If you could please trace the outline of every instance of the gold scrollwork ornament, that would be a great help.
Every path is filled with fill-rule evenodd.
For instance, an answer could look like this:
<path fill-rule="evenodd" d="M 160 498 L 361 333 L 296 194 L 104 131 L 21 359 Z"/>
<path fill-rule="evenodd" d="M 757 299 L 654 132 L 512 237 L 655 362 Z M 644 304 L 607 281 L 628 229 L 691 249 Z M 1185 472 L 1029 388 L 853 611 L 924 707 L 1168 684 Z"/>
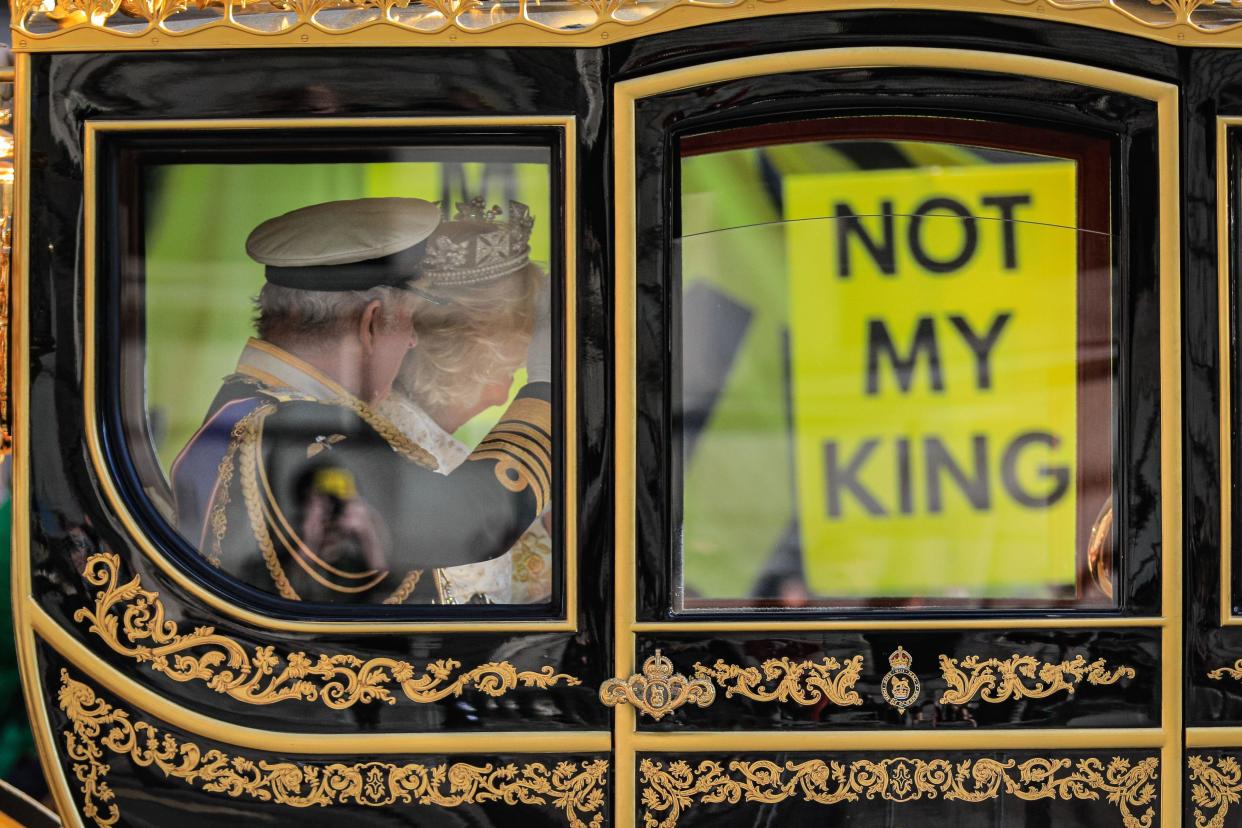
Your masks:
<path fill-rule="evenodd" d="M 622 703 L 628 703 L 642 713 L 658 720 L 686 704 L 692 703 L 705 708 L 713 703 L 716 693 L 715 687 L 707 678 L 699 677 L 692 679 L 675 672 L 674 664 L 657 649 L 653 655 L 645 660 L 641 673 L 635 674 L 624 680 L 616 678 L 609 679 L 602 684 L 599 692 L 600 702 L 612 708 Z"/>
<path fill-rule="evenodd" d="M 787 761 L 783 765 L 767 760 L 721 762 L 706 760 L 693 765 L 683 760 L 668 764 L 650 759 L 642 760 L 639 767 L 644 828 L 675 828 L 683 814 L 696 804 L 755 802 L 773 804 L 796 798 L 822 805 L 878 799 L 898 803 L 937 798 L 975 804 L 1007 795 L 1026 801 L 1050 799 L 1073 800 L 1097 800 L 1102 797 L 1120 810 L 1125 828 L 1149 828 L 1153 823 L 1159 760 L 1152 756 L 1135 762 L 1116 756 L 1106 764 L 1100 758 L 1033 758 L 1025 760 L 982 758 L 957 760 L 898 757 L 880 759 Z"/>
<path fill-rule="evenodd" d="M 1227 676 L 1235 680 L 1242 680 L 1242 658 L 1230 665 L 1221 667 L 1209 671 L 1208 676 L 1210 679 L 1219 681 Z"/>
<path fill-rule="evenodd" d="M 863 656 L 859 655 L 848 659 L 843 664 L 835 658 L 827 657 L 820 662 L 796 661 L 786 658 L 765 660 L 759 667 L 743 667 L 718 660 L 712 668 L 696 663 L 694 667 L 696 676 L 713 680 L 725 690 L 726 699 L 738 695 L 764 702 L 777 701 L 809 706 L 825 701 L 838 706 L 862 705 L 863 699 L 854 689 L 863 668 Z M 770 682 L 776 682 L 770 689 L 765 685 Z"/>
<path fill-rule="evenodd" d="M 263 705 L 291 700 L 322 703 L 335 710 L 377 701 L 397 703 L 391 687 L 394 683 L 411 703 L 433 703 L 472 689 L 497 698 L 519 687 L 547 689 L 560 684 L 579 686 L 580 680 L 546 666 L 537 671 L 522 671 L 509 662 L 489 662 L 459 674 L 460 663 L 450 658 L 430 662 L 420 674 L 410 662 L 386 657 L 363 659 L 348 653 L 309 656 L 301 651 L 278 655 L 273 646 L 257 646 L 250 652 L 239 642 L 204 625 L 182 635 L 176 622 L 168 619 L 157 592 L 144 589 L 139 576 L 121 584 L 119 557 L 111 552 L 90 555 L 83 570 L 86 581 L 100 589 L 94 596 L 94 608 L 81 608 L 74 613 L 74 620 L 89 623 L 88 629 L 114 651 L 181 683 L 202 681 L 212 690 L 248 704 Z"/>
<path fill-rule="evenodd" d="M 1190 775 L 1192 800 L 1195 806 L 1194 816 L 1196 828 L 1224 828 L 1225 820 L 1231 805 L 1242 803 L 1242 767 L 1234 756 L 1222 756 L 1217 759 L 1209 756 L 1191 755 L 1187 759 Z"/>
<path fill-rule="evenodd" d="M 881 680 L 881 694 L 885 702 L 903 713 L 917 702 L 921 694 L 921 683 L 916 674 L 911 670 L 912 656 L 900 645 L 889 657 L 890 669 Z"/>
<path fill-rule="evenodd" d="M 940 704 L 965 704 L 978 696 L 983 702 L 1000 703 L 1012 698 L 1046 698 L 1059 692 L 1074 693 L 1078 684 L 1084 681 L 1093 685 L 1111 685 L 1124 678 L 1131 679 L 1137 674 L 1133 667 L 1123 666 L 1110 669 L 1103 657 L 1089 663 L 1081 653 L 1073 659 L 1059 663 L 1042 663 L 1034 656 L 1014 654 L 1008 659 L 984 659 L 971 655 L 958 661 L 942 654 L 940 658 L 941 673 L 949 689 L 938 699 Z"/>
<path fill-rule="evenodd" d="M 104 751 L 129 758 L 136 766 L 157 768 L 164 776 L 232 797 L 304 808 L 350 804 L 373 807 L 413 804 L 449 808 L 489 802 L 554 806 L 562 812 L 571 828 L 598 828 L 602 825 L 608 762 L 602 759 L 559 763 L 550 768 L 539 762 L 500 766 L 459 762 L 446 765 L 400 764 L 379 761 L 315 764 L 248 758 L 184 741 L 101 700 L 90 686 L 73 679 L 62 669 L 58 704 L 69 720 L 65 736 L 66 753 L 83 796 L 83 814 L 101 828 L 114 826 L 122 816 L 107 777 L 110 770 Z"/>

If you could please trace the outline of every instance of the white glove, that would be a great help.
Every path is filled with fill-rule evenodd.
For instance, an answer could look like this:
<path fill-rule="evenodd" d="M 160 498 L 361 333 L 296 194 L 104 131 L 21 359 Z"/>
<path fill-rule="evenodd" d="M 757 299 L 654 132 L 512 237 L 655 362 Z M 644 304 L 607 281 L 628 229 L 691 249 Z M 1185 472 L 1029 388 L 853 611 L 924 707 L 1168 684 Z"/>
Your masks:
<path fill-rule="evenodd" d="M 526 364 L 527 370 L 527 381 L 531 383 L 551 381 L 552 347 L 550 301 L 550 279 L 545 279 L 540 287 L 536 300 L 536 312 L 531 341 L 528 347 Z"/>

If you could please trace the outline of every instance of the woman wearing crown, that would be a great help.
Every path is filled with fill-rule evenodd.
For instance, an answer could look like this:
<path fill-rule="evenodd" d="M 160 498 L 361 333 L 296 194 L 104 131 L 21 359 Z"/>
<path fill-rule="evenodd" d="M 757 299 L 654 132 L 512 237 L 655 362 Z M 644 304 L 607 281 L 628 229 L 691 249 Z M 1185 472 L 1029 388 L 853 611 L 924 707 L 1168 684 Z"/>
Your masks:
<path fill-rule="evenodd" d="M 434 456 L 440 473 L 446 474 L 463 464 L 472 451 L 452 434 L 479 412 L 508 401 L 516 372 L 523 366 L 537 316 L 542 312 L 538 302 L 546 297 L 547 276 L 528 258 L 529 235 L 534 222 L 524 204 L 511 203 L 505 233 L 513 233 L 512 246 L 503 239 L 472 245 L 469 240 L 495 234 L 499 210 L 484 211 L 482 198 L 460 205 L 453 221 L 441 224 L 431 241 L 422 269 L 428 284 L 412 313 L 419 344 L 408 353 L 392 393 L 378 407 L 409 438 Z M 545 510 L 543 519 L 535 521 L 507 554 L 489 561 L 437 570 L 440 601 L 448 603 L 530 604 L 548 600 L 551 589 L 551 539 L 546 525 L 551 513 Z M 490 264 L 478 261 L 479 256 L 490 257 Z"/>
<path fill-rule="evenodd" d="M 258 298 L 257 337 L 247 344 L 234 374 L 227 378 L 201 426 L 171 469 L 180 530 L 211 562 L 247 583 L 291 600 L 381 603 L 437 603 L 451 601 L 438 570 L 476 564 L 505 555 L 546 509 L 551 495 L 550 342 L 546 305 L 533 300 L 546 290 L 544 277 L 528 266 L 531 219 L 523 207 L 514 207 L 508 222 L 474 207 L 451 222 L 441 222 L 438 207 L 417 199 L 363 199 L 310 206 L 267 221 L 250 234 L 246 251 L 264 266 L 267 281 Z M 513 318 L 514 334 L 525 334 L 528 380 L 492 431 L 463 459 L 429 449 L 378 412 L 407 356 L 421 342 L 415 319 L 430 320 L 439 306 L 451 317 L 450 303 L 510 291 L 520 309 Z M 444 427 L 461 414 L 463 395 L 443 400 L 424 396 Z"/>

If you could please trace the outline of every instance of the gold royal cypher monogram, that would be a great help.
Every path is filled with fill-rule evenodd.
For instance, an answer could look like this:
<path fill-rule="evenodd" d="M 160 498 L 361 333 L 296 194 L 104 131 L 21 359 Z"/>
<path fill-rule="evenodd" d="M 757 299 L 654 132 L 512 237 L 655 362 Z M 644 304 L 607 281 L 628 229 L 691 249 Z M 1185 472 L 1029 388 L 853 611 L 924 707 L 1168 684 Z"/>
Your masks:
<path fill-rule="evenodd" d="M 890 654 L 889 661 L 891 669 L 886 673 L 881 682 L 881 693 L 886 703 L 903 712 L 916 703 L 921 694 L 921 684 L 917 676 L 909 669 L 912 662 L 911 654 L 899 645 L 897 650 Z"/>

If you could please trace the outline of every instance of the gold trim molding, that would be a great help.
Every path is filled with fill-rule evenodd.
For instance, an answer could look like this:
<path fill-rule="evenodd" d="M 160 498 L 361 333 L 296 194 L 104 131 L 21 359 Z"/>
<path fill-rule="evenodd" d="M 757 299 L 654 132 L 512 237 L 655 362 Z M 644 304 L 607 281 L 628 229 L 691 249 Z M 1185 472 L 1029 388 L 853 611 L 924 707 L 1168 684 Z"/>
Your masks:
<path fill-rule="evenodd" d="M 942 676 L 949 689 L 939 697 L 938 703 L 958 705 L 968 703 L 977 697 L 983 702 L 996 703 L 1025 698 L 1046 698 L 1061 692 L 1073 695 L 1077 686 L 1084 681 L 1093 685 L 1111 685 L 1124 678 L 1133 679 L 1137 672 L 1130 666 L 1110 668 L 1103 657 L 1088 663 L 1081 653 L 1070 660 L 1059 663 L 1042 662 L 1033 656 L 1015 654 L 1004 660 L 994 658 L 984 659 L 974 655 L 958 660 L 942 654 L 939 659 Z"/>
<path fill-rule="evenodd" d="M 1119 809 L 1125 828 L 1150 828 L 1154 820 L 1159 759 L 1150 756 L 1135 763 L 1116 756 L 1106 764 L 1101 759 L 1035 758 L 1022 761 L 985 758 L 958 760 L 897 757 L 876 760 L 858 759 L 847 762 L 817 759 L 779 763 L 766 760 L 729 762 L 727 770 L 719 761 L 705 760 L 693 766 L 685 761 L 661 762 L 644 758 L 639 765 L 644 828 L 675 828 L 683 814 L 696 804 L 754 802 L 774 804 L 793 799 L 823 805 L 878 799 L 898 803 L 937 798 L 978 804 L 1007 794 L 1026 801 L 1047 799 L 1097 800 L 1102 797 Z"/>
<path fill-rule="evenodd" d="M 614 678 L 606 680 L 600 687 L 599 697 L 604 706 L 615 707 L 624 703 L 657 720 L 685 705 L 692 703 L 704 708 L 709 707 L 715 701 L 716 689 L 709 679 L 702 677 L 691 679 L 676 672 L 673 663 L 659 649 L 644 661 L 642 672 L 624 679 Z"/>
<path fill-rule="evenodd" d="M 86 447 L 104 503 L 130 540 L 173 582 L 206 606 L 251 627 L 301 633 L 389 634 L 575 632 L 580 622 L 577 531 L 563 532 L 564 613 L 544 619 L 492 620 L 446 615 L 433 620 L 313 620 L 309 618 L 280 618 L 246 608 L 191 578 L 160 544 L 156 543 L 133 515 L 117 487 L 105 451 L 97 389 L 100 383 L 98 351 L 103 341 L 98 328 L 100 277 L 97 267 L 99 200 L 96 186 L 101 175 L 98 158 L 98 143 L 107 135 L 152 131 L 201 132 L 279 131 L 309 137 L 323 129 L 416 131 L 431 128 L 515 130 L 530 127 L 549 127 L 561 131 L 563 160 L 558 172 L 564 215 L 577 215 L 577 122 L 573 114 L 483 115 L 396 117 L 215 118 L 152 120 L 86 120 L 83 139 L 84 249 L 93 252 L 84 258 L 83 349 L 82 377 Z M 560 336 L 564 347 L 563 412 L 577 412 L 576 279 L 564 278 L 562 288 L 563 315 Z M 557 492 L 566 527 L 577 527 L 577 450 L 577 416 L 562 417 L 563 485 Z M 577 223 L 567 221 L 562 234 L 564 274 L 577 273 Z"/>
<path fill-rule="evenodd" d="M 232 797 L 299 807 L 351 804 L 372 807 L 412 804 L 450 808 L 497 801 L 507 804 L 551 804 L 561 810 L 571 828 L 602 827 L 608 760 L 561 762 L 550 768 L 537 762 L 497 767 L 459 762 L 449 765 L 399 764 L 377 761 L 319 765 L 232 756 L 218 749 L 206 749 L 162 731 L 99 698 L 91 687 L 73 679 L 62 669 L 58 704 L 70 721 L 63 735 L 66 753 L 83 796 L 82 812 L 100 828 L 109 828 L 120 820 L 120 810 L 106 776 L 110 769 L 104 751 L 129 758 L 137 767 L 156 767 L 168 778 L 179 779 L 207 791 Z"/>
<path fill-rule="evenodd" d="M 693 667 L 697 677 L 713 680 L 724 689 L 726 699 L 737 695 L 763 702 L 792 702 L 805 706 L 816 705 L 823 701 L 839 706 L 862 705 L 863 699 L 853 688 L 860 677 L 864 656 L 856 655 L 843 662 L 828 656 L 820 662 L 796 661 L 784 658 L 766 660 L 758 667 L 743 667 L 718 660 L 711 668 L 697 663 Z M 774 681 L 776 686 L 765 686 Z"/>
<path fill-rule="evenodd" d="M 834 0 L 830 4 L 820 0 L 11 0 L 14 47 L 24 51 L 117 50 L 185 48 L 232 48 L 317 45 L 558 46 L 602 45 L 656 33 L 731 20 L 830 10 L 935 10 L 1007 15 L 1084 25 L 1179 45 L 1236 46 L 1242 42 L 1242 15 L 1236 3 L 1218 3 L 1211 0 Z"/>
<path fill-rule="evenodd" d="M 1213 757 L 1191 754 L 1187 759 L 1191 784 L 1191 798 L 1195 806 L 1194 815 L 1196 828 L 1223 828 L 1230 806 L 1242 802 L 1242 770 L 1237 759 L 1231 756 Z"/>
<path fill-rule="evenodd" d="M 559 684 L 577 686 L 581 680 L 546 666 L 538 671 L 520 671 L 509 662 L 490 662 L 454 676 L 461 664 L 449 658 L 430 662 L 420 675 L 409 662 L 381 656 L 365 660 L 351 654 L 307 656 L 303 651 L 278 655 L 273 646 L 256 646 L 251 654 L 242 644 L 204 625 L 182 635 L 176 622 L 168 619 L 158 593 L 143 588 L 139 575 L 121 584 L 119 557 L 113 553 L 96 553 L 89 557 L 82 572 L 87 582 L 97 587 L 93 607 L 76 610 L 73 620 L 90 623 L 88 629 L 114 651 L 181 683 L 202 681 L 212 690 L 248 704 L 265 705 L 291 700 L 321 703 L 335 710 L 380 701 L 393 705 L 397 700 L 390 687 L 394 682 L 410 702 L 431 703 L 472 689 L 497 698 L 520 686 L 548 689 Z"/>

